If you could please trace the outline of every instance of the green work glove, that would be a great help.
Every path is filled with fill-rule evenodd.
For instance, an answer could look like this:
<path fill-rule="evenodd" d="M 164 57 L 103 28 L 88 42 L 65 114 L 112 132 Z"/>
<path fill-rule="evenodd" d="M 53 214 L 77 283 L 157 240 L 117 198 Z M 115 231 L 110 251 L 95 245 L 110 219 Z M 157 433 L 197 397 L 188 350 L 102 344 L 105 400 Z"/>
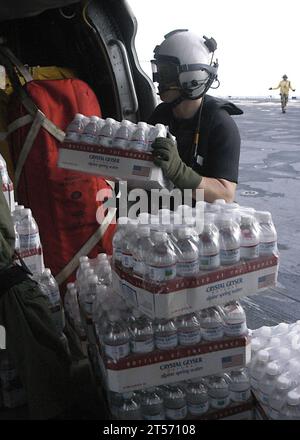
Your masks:
<path fill-rule="evenodd" d="M 167 178 L 168 178 L 173 182 L 176 187 L 182 190 L 187 189 L 196 189 L 199 185 L 202 179 L 202 177 L 191 168 L 186 165 L 181 159 L 178 152 L 176 144 L 171 139 L 159 137 L 152 143 L 153 153 L 152 151 L 154 164 L 161 168 Z"/>

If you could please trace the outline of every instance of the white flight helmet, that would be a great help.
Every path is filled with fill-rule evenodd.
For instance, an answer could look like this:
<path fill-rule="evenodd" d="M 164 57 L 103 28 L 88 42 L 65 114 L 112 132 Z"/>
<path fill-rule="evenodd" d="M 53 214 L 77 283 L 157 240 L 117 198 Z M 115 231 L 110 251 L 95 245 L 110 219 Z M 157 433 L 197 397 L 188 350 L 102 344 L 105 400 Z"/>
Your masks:
<path fill-rule="evenodd" d="M 179 29 L 168 33 L 161 45 L 157 46 L 154 51 L 154 61 L 152 59 L 153 81 L 159 83 L 159 92 L 174 89 L 180 90 L 183 97 L 190 99 L 196 99 L 204 95 L 211 86 L 214 80 L 217 80 L 217 75 L 218 63 L 213 61 L 214 52 L 217 47 L 217 43 L 213 38 L 201 37 L 191 31 L 184 29 Z"/>

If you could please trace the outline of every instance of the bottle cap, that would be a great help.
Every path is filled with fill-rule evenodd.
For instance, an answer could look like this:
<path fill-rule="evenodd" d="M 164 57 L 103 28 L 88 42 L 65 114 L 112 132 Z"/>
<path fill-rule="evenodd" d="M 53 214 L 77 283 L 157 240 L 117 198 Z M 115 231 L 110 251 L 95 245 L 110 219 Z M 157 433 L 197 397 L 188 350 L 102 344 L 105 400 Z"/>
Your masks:
<path fill-rule="evenodd" d="M 278 364 L 275 362 L 270 362 L 266 367 L 266 373 L 272 376 L 274 376 L 280 374 L 280 370 Z"/>
<path fill-rule="evenodd" d="M 226 204 L 226 201 L 223 199 L 216 199 L 213 203 L 213 204 L 224 205 Z"/>
<path fill-rule="evenodd" d="M 276 337 L 272 337 L 270 340 L 268 345 L 271 347 L 279 347 L 281 346 L 281 342 L 280 338 Z"/>
<path fill-rule="evenodd" d="M 51 269 L 49 268 L 45 268 L 43 272 L 43 275 L 47 276 L 51 276 Z"/>
<path fill-rule="evenodd" d="M 277 379 L 277 384 L 276 388 L 281 390 L 285 390 L 289 388 L 290 388 L 291 384 L 291 380 L 283 376 L 279 376 Z"/>
<path fill-rule="evenodd" d="M 127 217 L 119 217 L 117 221 L 118 225 L 127 225 L 129 222 L 129 218 Z"/>
<path fill-rule="evenodd" d="M 97 275 L 91 275 L 89 276 L 88 276 L 87 280 L 89 284 L 97 284 L 99 281 Z"/>
<path fill-rule="evenodd" d="M 287 402 L 288 404 L 293 406 L 298 405 L 300 404 L 300 393 L 295 390 L 291 390 L 293 391 L 288 392 L 287 397 Z"/>
<path fill-rule="evenodd" d="M 240 221 L 242 225 L 251 225 L 253 222 L 253 217 L 250 215 L 242 213 Z"/>
<path fill-rule="evenodd" d="M 268 350 L 267 352 L 264 348 L 263 350 L 260 350 L 257 355 L 257 360 L 261 361 L 262 362 L 268 362 L 270 356 L 269 355 Z"/>

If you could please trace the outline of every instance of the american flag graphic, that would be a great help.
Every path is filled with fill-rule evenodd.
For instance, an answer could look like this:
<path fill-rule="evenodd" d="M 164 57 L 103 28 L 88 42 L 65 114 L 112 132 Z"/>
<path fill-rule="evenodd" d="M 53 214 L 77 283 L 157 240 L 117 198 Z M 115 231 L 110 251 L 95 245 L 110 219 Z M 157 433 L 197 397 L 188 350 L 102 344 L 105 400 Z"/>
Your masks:
<path fill-rule="evenodd" d="M 150 173 L 150 167 L 141 166 L 137 165 L 134 165 L 133 168 L 132 174 L 135 175 L 139 176 L 148 177 Z"/>
<path fill-rule="evenodd" d="M 258 288 L 262 288 L 273 285 L 275 282 L 275 275 L 274 273 L 272 274 L 266 275 L 258 278 Z"/>
<path fill-rule="evenodd" d="M 222 358 L 222 368 L 231 368 L 242 365 L 244 361 L 244 355 L 242 354 L 235 354 L 237 355 L 229 356 Z"/>

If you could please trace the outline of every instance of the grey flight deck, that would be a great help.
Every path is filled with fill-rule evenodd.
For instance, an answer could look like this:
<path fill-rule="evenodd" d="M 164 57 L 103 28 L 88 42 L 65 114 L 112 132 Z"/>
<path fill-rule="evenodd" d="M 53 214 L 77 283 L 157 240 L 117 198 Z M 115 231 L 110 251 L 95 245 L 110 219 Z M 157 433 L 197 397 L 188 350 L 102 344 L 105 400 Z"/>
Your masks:
<path fill-rule="evenodd" d="M 274 325 L 280 322 L 293 322 L 300 318 L 300 209 L 299 205 L 300 197 L 300 100 L 290 100 L 285 115 L 281 111 L 279 100 L 258 100 L 230 99 L 244 111 L 244 115 L 234 118 L 240 130 L 242 140 L 239 181 L 236 200 L 239 204 L 251 206 L 258 210 L 266 210 L 271 212 L 277 229 L 280 255 L 280 263 L 278 285 L 275 289 L 268 290 L 262 295 L 256 295 L 243 300 L 243 304 L 246 308 L 249 328 L 256 328 L 262 325 Z"/>

